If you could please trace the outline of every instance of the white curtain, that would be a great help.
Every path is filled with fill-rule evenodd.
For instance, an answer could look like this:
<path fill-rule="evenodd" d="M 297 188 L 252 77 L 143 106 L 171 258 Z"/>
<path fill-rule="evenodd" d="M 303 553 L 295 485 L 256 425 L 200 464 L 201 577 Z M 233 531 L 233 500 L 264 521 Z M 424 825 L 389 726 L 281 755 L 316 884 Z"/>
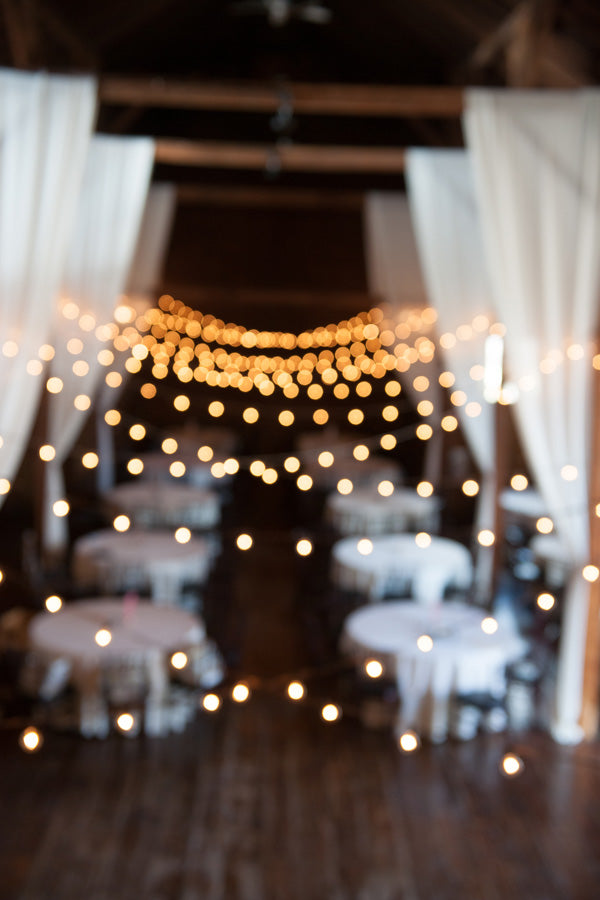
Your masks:
<path fill-rule="evenodd" d="M 47 342 L 95 117 L 96 103 L 96 84 L 93 78 L 51 76 L 0 69 L 0 351 L 0 477 L 13 481 L 26 447 L 35 416 L 43 380 L 39 349 Z"/>
<path fill-rule="evenodd" d="M 600 259 L 600 91 L 557 92 L 468 90 L 464 125 L 473 160 L 485 246 L 498 315 L 507 326 L 506 352 L 508 372 L 521 391 L 514 412 L 522 444 L 532 473 L 574 567 L 565 602 L 558 668 L 554 736 L 569 743 L 582 737 L 578 722 L 580 716 L 588 593 L 580 571 L 589 554 L 588 483 L 591 443 L 591 355 L 598 324 L 598 294 Z M 577 478 L 573 482 L 564 479 L 564 466 L 576 466 Z M 541 374 L 540 363 L 549 373 Z"/>
<path fill-rule="evenodd" d="M 427 305 L 427 296 L 422 276 L 407 198 L 402 192 L 373 192 L 366 195 L 364 210 L 364 232 L 368 289 L 372 295 L 391 306 L 395 313 L 410 308 L 420 309 Z M 439 481 L 441 466 L 441 434 L 439 429 L 441 394 L 436 374 L 432 375 L 433 365 L 416 362 L 407 372 L 399 374 L 402 386 L 415 406 L 419 400 L 428 399 L 433 403 L 435 414 L 426 420 L 434 426 L 434 436 L 427 442 L 422 477 L 435 483 Z M 413 380 L 419 375 L 425 375 L 430 381 L 429 390 L 419 393 L 412 388 Z"/>
<path fill-rule="evenodd" d="M 470 159 L 464 150 L 411 149 L 407 153 L 405 173 L 409 203 L 424 278 L 430 301 L 437 313 L 437 334 L 452 333 L 457 340 L 453 347 L 440 348 L 447 369 L 455 375 L 453 390 L 463 391 L 468 401 L 455 409 L 466 441 L 482 476 L 476 516 L 476 529 L 493 528 L 495 500 L 495 446 L 494 407 L 484 399 L 483 367 L 485 362 L 485 346 L 488 330 L 477 318 L 483 316 L 491 323 L 494 319 L 491 291 L 485 259 Z M 481 547 L 477 569 L 478 587 L 483 596 L 490 588 L 492 553 Z M 469 415 L 479 409 L 479 415 Z"/>
<path fill-rule="evenodd" d="M 61 550 L 67 542 L 66 520 L 55 516 L 52 510 L 54 501 L 64 496 L 62 467 L 87 417 L 87 409 L 81 410 L 74 405 L 77 397 L 83 395 L 92 399 L 104 369 L 96 358 L 103 345 L 96 336 L 94 324 L 101 325 L 112 321 L 113 313 L 123 291 L 135 248 L 149 185 L 154 156 L 154 143 L 150 138 L 93 137 L 89 152 L 76 220 L 62 281 L 62 300 L 54 322 L 54 342 L 57 350 L 50 371 L 64 382 L 62 391 L 48 397 L 48 437 L 56 452 L 54 460 L 47 464 L 43 541 L 44 550 Z M 74 318 L 63 315 L 70 310 L 75 303 L 79 311 Z M 76 374 L 79 365 L 83 363 L 83 374 Z"/>
<path fill-rule="evenodd" d="M 157 183 L 150 186 L 134 255 L 127 280 L 126 295 L 139 316 L 155 301 L 155 293 L 161 281 L 166 254 L 173 224 L 176 202 L 176 185 L 165 183 Z M 97 488 L 102 493 L 113 487 L 115 480 L 114 441 L 114 429 L 105 422 L 104 415 L 116 402 L 125 384 L 127 375 L 123 360 L 117 360 L 118 370 L 123 377 L 122 389 L 114 389 L 105 384 L 100 386 L 95 404 L 97 449 L 100 461 L 97 470 Z"/>

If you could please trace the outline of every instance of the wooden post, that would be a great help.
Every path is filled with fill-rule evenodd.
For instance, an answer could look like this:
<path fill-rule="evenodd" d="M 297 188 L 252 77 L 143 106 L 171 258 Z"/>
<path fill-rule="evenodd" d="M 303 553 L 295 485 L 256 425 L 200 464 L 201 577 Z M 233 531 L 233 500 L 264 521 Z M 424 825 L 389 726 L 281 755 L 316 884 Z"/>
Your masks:
<path fill-rule="evenodd" d="M 597 737 L 599 722 L 600 677 L 600 580 L 590 584 L 584 664 L 582 702 L 582 709 L 580 721 L 586 740 L 592 740 Z M 596 504 L 600 503 L 600 371 L 593 368 L 592 407 L 592 444 L 589 498 L 590 504 L 589 518 L 590 536 L 590 561 L 595 565 L 600 565 L 600 519 L 595 513 Z"/>

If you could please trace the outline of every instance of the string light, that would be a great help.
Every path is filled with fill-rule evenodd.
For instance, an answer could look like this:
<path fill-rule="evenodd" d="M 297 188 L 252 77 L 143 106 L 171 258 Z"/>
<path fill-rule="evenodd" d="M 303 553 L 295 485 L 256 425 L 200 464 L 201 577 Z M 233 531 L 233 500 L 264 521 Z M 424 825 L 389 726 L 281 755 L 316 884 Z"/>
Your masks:
<path fill-rule="evenodd" d="M 402 752 L 409 754 L 417 750 L 421 744 L 418 735 L 412 731 L 405 731 L 398 737 L 398 745 Z"/>
<path fill-rule="evenodd" d="M 58 612 L 62 608 L 63 602 L 61 598 L 57 595 L 49 595 L 45 600 L 45 607 L 47 611 L 53 614 Z"/>
<path fill-rule="evenodd" d="M 241 550 L 245 551 L 250 549 L 253 545 L 253 541 L 252 536 L 246 533 L 241 533 L 243 534 L 239 534 L 236 540 L 237 547 Z"/>
<path fill-rule="evenodd" d="M 171 655 L 170 662 L 173 668 L 177 670 L 183 670 L 187 666 L 188 662 L 188 658 L 186 653 L 182 651 L 176 651 Z"/>
<path fill-rule="evenodd" d="M 305 693 L 305 687 L 301 682 L 297 681 L 293 681 L 288 684 L 287 693 L 290 699 L 294 701 L 299 701 L 304 697 Z"/>

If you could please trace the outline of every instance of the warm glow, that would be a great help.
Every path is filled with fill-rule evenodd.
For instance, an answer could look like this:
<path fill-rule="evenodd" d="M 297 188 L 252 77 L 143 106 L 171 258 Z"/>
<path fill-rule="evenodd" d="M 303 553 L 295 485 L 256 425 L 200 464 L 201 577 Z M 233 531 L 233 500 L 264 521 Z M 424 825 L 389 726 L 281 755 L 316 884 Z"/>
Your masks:
<path fill-rule="evenodd" d="M 89 370 L 89 363 L 84 360 L 76 360 L 72 367 L 72 370 L 75 375 L 79 377 L 84 377 L 88 374 Z"/>
<path fill-rule="evenodd" d="M 421 392 L 426 391 L 429 387 L 429 380 L 425 375 L 421 375 L 416 377 L 413 381 L 413 387 L 416 391 Z"/>
<path fill-rule="evenodd" d="M 63 603 L 62 599 L 57 595 L 51 595 L 46 598 L 45 603 L 46 610 L 51 613 L 55 613 L 59 611 L 62 607 Z"/>
<path fill-rule="evenodd" d="M 141 474 L 144 468 L 144 464 L 142 460 L 138 458 L 131 458 L 127 464 L 127 469 L 131 475 L 137 475 Z"/>
<path fill-rule="evenodd" d="M 141 423 L 136 423 L 130 427 L 129 432 L 130 437 L 134 440 L 138 441 L 143 440 L 146 435 L 146 429 Z"/>
<path fill-rule="evenodd" d="M 450 401 L 453 405 L 457 406 L 461 406 L 465 404 L 467 400 L 467 396 L 465 392 L 460 390 L 456 390 L 451 393 L 450 397 Z"/>
<path fill-rule="evenodd" d="M 291 474 L 297 472 L 300 467 L 300 460 L 294 456 L 290 456 L 285 459 L 284 463 L 284 467 L 287 472 Z"/>
<path fill-rule="evenodd" d="M 446 371 L 441 373 L 438 380 L 440 385 L 445 388 L 449 388 L 453 386 L 455 382 L 455 376 L 450 371 Z"/>
<path fill-rule="evenodd" d="M 258 411 L 252 407 L 248 407 L 244 409 L 242 416 L 245 422 L 249 424 L 254 424 L 258 420 L 259 416 Z"/>
<path fill-rule="evenodd" d="M 216 461 L 211 465 L 210 470 L 212 476 L 216 478 L 221 478 L 225 476 L 226 472 L 224 463 L 221 461 Z"/>
<path fill-rule="evenodd" d="M 295 418 L 293 413 L 289 410 L 284 410 L 279 413 L 278 420 L 281 425 L 285 427 L 291 426 L 294 422 Z"/>
<path fill-rule="evenodd" d="M 419 548 L 424 549 L 428 548 L 431 544 L 432 540 L 431 536 L 426 532 L 420 532 L 415 535 L 415 543 Z"/>
<path fill-rule="evenodd" d="M 427 424 L 420 424 L 416 430 L 416 436 L 421 440 L 426 440 L 430 439 L 433 433 L 433 430 L 431 426 Z"/>
<path fill-rule="evenodd" d="M 494 634 L 498 629 L 498 623 L 496 619 L 490 616 L 483 618 L 481 624 L 481 628 L 483 632 L 489 635 Z"/>
<path fill-rule="evenodd" d="M 80 411 L 85 411 L 89 409 L 91 405 L 91 399 L 88 395 L 84 394 L 78 394 L 74 399 L 73 404 L 76 409 Z"/>
<path fill-rule="evenodd" d="M 390 497 L 394 492 L 394 486 L 392 482 L 388 480 L 383 480 L 377 485 L 377 490 L 380 495 L 384 497 Z"/>
<path fill-rule="evenodd" d="M 600 575 L 600 571 L 597 566 L 589 564 L 585 566 L 582 570 L 582 575 L 585 580 L 591 583 L 596 581 Z"/>
<path fill-rule="evenodd" d="M 172 454 L 176 452 L 178 448 L 178 443 L 173 437 L 163 439 L 161 446 L 162 451 L 166 454 Z"/>
<path fill-rule="evenodd" d="M 544 516 L 539 518 L 536 522 L 536 528 L 539 533 L 544 534 L 549 534 L 552 532 L 554 527 L 553 522 L 549 517 Z"/>
<path fill-rule="evenodd" d="M 0 495 L 6 494 L 10 491 L 11 487 L 10 481 L 5 478 L 0 478 Z"/>
<path fill-rule="evenodd" d="M 478 482 L 472 479 L 469 479 L 462 483 L 462 492 L 467 496 L 472 497 L 477 495 L 479 491 L 479 486 Z"/>
<path fill-rule="evenodd" d="M 52 445 L 46 444 L 39 447 L 39 456 L 42 461 L 50 461 L 54 459 L 56 454 L 55 448 Z"/>
<path fill-rule="evenodd" d="M 427 481 L 422 481 L 417 485 L 416 490 L 419 496 L 424 498 L 429 497 L 433 494 L 434 488 L 432 483 Z"/>
<path fill-rule="evenodd" d="M 397 444 L 397 440 L 395 436 L 390 434 L 383 434 L 380 439 L 380 445 L 382 449 L 387 450 L 391 450 L 395 448 Z"/>
<path fill-rule="evenodd" d="M 213 693 L 209 693 L 203 697 L 202 704 L 205 710 L 212 712 L 218 710 L 221 704 L 219 696 Z"/>
<path fill-rule="evenodd" d="M 237 547 L 241 550 L 245 551 L 250 549 L 253 544 L 253 539 L 250 534 L 242 533 L 238 535 L 236 541 Z"/>
<path fill-rule="evenodd" d="M 364 414 L 362 410 L 357 408 L 355 408 L 348 411 L 347 418 L 350 424 L 354 425 L 358 425 L 362 423 L 364 419 Z"/>
<path fill-rule="evenodd" d="M 528 486 L 529 482 L 526 476 L 522 474 L 516 474 L 511 477 L 510 484 L 513 489 L 517 491 L 521 491 L 525 490 Z"/>
<path fill-rule="evenodd" d="M 394 397 L 399 395 L 401 391 L 401 384 L 397 381 L 387 381 L 384 389 L 386 394 L 391 397 Z"/>
<path fill-rule="evenodd" d="M 477 537 L 478 542 L 481 546 L 486 547 L 490 547 L 494 544 L 495 540 L 495 535 L 491 530 L 487 529 L 482 529 L 479 533 Z"/>
<path fill-rule="evenodd" d="M 173 405 L 176 410 L 180 412 L 184 412 L 188 410 L 190 406 L 190 399 L 185 395 L 177 395 L 173 401 Z M 212 412 L 211 415 L 215 415 Z M 210 413 L 210 407 L 209 410 Z"/>
<path fill-rule="evenodd" d="M 255 460 L 250 463 L 249 470 L 253 476 L 258 477 L 262 476 L 266 468 L 265 463 L 261 460 Z"/>
<path fill-rule="evenodd" d="M 431 415 L 434 409 L 433 403 L 428 400 L 421 400 L 417 405 L 417 410 L 418 414 L 424 417 Z"/>
<path fill-rule="evenodd" d="M 117 727 L 124 732 L 128 732 L 132 730 L 135 724 L 135 719 L 131 713 L 120 713 L 116 720 Z"/>
<path fill-rule="evenodd" d="M 207 445 L 203 445 L 198 449 L 197 454 L 198 459 L 203 462 L 208 462 L 212 459 L 214 455 L 214 451 L 211 447 Z"/>
<path fill-rule="evenodd" d="M 21 732 L 19 739 L 19 743 L 22 749 L 28 752 L 35 752 L 41 748 L 43 741 L 41 733 L 33 726 L 29 726 Z"/>
<path fill-rule="evenodd" d="M 398 738 L 398 743 L 401 750 L 406 753 L 411 753 L 418 749 L 420 744 L 418 736 L 413 731 L 406 731 Z"/>
<path fill-rule="evenodd" d="M 218 417 L 222 416 L 225 410 L 224 404 L 220 401 L 216 400 L 210 403 L 208 407 L 208 413 L 213 417 Z"/>
<path fill-rule="evenodd" d="M 191 539 L 191 532 L 189 528 L 184 526 L 177 528 L 174 534 L 175 539 L 178 543 L 183 544 L 188 543 Z"/>
<path fill-rule="evenodd" d="M 181 461 L 178 460 L 173 462 L 169 465 L 169 472 L 172 477 L 179 478 L 184 476 L 186 472 L 186 468 L 185 464 Z"/>
<path fill-rule="evenodd" d="M 278 473 L 276 469 L 272 467 L 268 467 L 270 468 L 266 468 L 262 475 L 262 479 L 264 483 L 269 484 L 273 484 L 277 482 L 278 478 Z"/>
<path fill-rule="evenodd" d="M 123 379 L 121 373 L 114 371 L 112 371 L 106 374 L 105 383 L 110 387 L 114 389 L 120 387 L 122 383 Z"/>
<path fill-rule="evenodd" d="M 99 456 L 94 452 L 90 451 L 85 453 L 82 458 L 82 464 L 85 468 L 90 469 L 96 468 L 99 462 Z"/>
<path fill-rule="evenodd" d="M 353 484 L 351 480 L 346 478 L 341 478 L 338 482 L 336 487 L 338 492 L 343 495 L 349 495 L 353 490 Z"/>
<path fill-rule="evenodd" d="M 353 449 L 353 455 L 356 460 L 360 461 L 364 461 L 369 457 L 370 453 L 369 448 L 363 444 L 358 444 Z"/>
<path fill-rule="evenodd" d="M 32 359 L 27 362 L 26 369 L 27 373 L 33 376 L 38 376 L 42 373 L 43 369 L 43 363 L 39 360 Z"/>
<path fill-rule="evenodd" d="M 131 524 L 130 520 L 127 515 L 122 514 L 115 517 L 113 521 L 113 526 L 116 531 L 120 532 L 124 532 L 129 529 Z"/>
<path fill-rule="evenodd" d="M 555 603 L 555 597 L 551 594 L 547 592 L 542 592 L 544 593 L 539 594 L 536 601 L 539 608 L 545 611 L 549 611 L 554 607 Z"/>
<path fill-rule="evenodd" d="M 296 552 L 301 556 L 305 557 L 311 554 L 313 547 L 312 542 L 308 539 L 300 539 L 296 545 Z"/>
<path fill-rule="evenodd" d="M 508 753 L 503 756 L 500 769 L 503 775 L 510 777 L 516 776 L 522 772 L 524 768 L 524 765 L 522 759 L 513 753 Z"/>
<path fill-rule="evenodd" d="M 419 650 L 424 653 L 430 652 L 433 648 L 433 640 L 430 635 L 426 634 L 421 634 L 418 638 L 416 643 Z"/>
<path fill-rule="evenodd" d="M 298 477 L 296 482 L 299 489 L 303 491 L 307 491 L 311 489 L 313 484 L 313 480 L 308 474 L 303 474 Z"/>
<path fill-rule="evenodd" d="M 97 645 L 101 647 L 105 647 L 109 645 L 112 639 L 111 632 L 105 628 L 100 628 L 96 633 L 94 639 Z"/>
<path fill-rule="evenodd" d="M 455 431 L 458 426 L 458 421 L 456 417 L 451 415 L 447 415 L 442 418 L 441 422 L 441 426 L 443 430 L 447 432 L 451 432 Z"/>
<path fill-rule="evenodd" d="M 223 465 L 225 474 L 232 475 L 238 472 L 240 467 L 239 462 L 236 458 L 231 457 L 224 460 Z"/>
<path fill-rule="evenodd" d="M 578 476 L 578 472 L 577 467 L 573 465 L 567 464 L 561 468 L 561 477 L 566 481 L 575 481 Z"/>
<path fill-rule="evenodd" d="M 70 509 L 69 504 L 65 499 L 54 501 L 53 507 L 53 511 L 55 516 L 60 517 L 64 517 L 68 514 Z"/>
<path fill-rule="evenodd" d="M 329 418 L 329 413 L 324 409 L 319 408 L 314 411 L 313 416 L 313 421 L 318 425 L 324 425 L 328 422 Z"/>
<path fill-rule="evenodd" d="M 111 426 L 115 426 L 119 424 L 121 420 L 121 413 L 115 409 L 111 409 L 106 412 L 104 418 L 106 423 Z"/>
<path fill-rule="evenodd" d="M 383 667 L 380 661 L 373 659 L 369 659 L 365 664 L 365 671 L 367 675 L 371 678 L 376 679 L 380 677 L 383 673 Z"/>
<path fill-rule="evenodd" d="M 185 652 L 181 651 L 175 651 L 172 655 L 170 660 L 172 667 L 178 670 L 181 670 L 185 668 L 188 662 L 188 658 Z"/>
<path fill-rule="evenodd" d="M 371 554 L 373 550 L 373 544 L 371 540 L 367 538 L 363 538 L 358 541 L 356 547 L 358 553 L 364 556 Z"/>
<path fill-rule="evenodd" d="M 323 706 L 321 710 L 321 715 L 324 721 L 331 722 L 336 721 L 341 715 L 341 710 L 337 705 L 332 703 L 328 703 Z"/>
<path fill-rule="evenodd" d="M 248 699 L 250 695 L 250 691 L 248 687 L 245 683 L 240 682 L 235 685 L 232 690 L 231 695 L 233 700 L 238 703 L 243 703 Z"/>
<path fill-rule="evenodd" d="M 53 376 L 48 379 L 46 383 L 46 387 L 49 393 L 56 394 L 61 392 L 63 388 L 63 382 L 58 376 Z"/>
<path fill-rule="evenodd" d="M 325 467 L 330 467 L 334 462 L 334 455 L 329 451 L 322 451 L 318 456 L 317 460 L 320 466 Z"/>
<path fill-rule="evenodd" d="M 290 699 L 296 701 L 302 699 L 305 693 L 305 689 L 302 683 L 297 681 L 293 681 L 289 683 L 287 689 L 287 693 Z"/>

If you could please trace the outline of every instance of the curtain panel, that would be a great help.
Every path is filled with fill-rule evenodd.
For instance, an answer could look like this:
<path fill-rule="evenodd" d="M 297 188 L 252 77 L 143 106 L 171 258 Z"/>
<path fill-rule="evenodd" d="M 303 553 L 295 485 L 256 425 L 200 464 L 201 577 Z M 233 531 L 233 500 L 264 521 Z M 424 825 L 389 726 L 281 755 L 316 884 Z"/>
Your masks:
<path fill-rule="evenodd" d="M 0 477 L 13 482 L 29 440 L 44 379 L 40 348 L 49 341 L 53 315 L 74 218 L 96 111 L 96 81 L 88 77 L 67 77 L 0 70 L 0 313 L 2 354 L 0 358 Z"/>
<path fill-rule="evenodd" d="M 508 373 L 520 392 L 514 410 L 517 428 L 531 471 L 574 568 L 564 604 L 553 731 L 558 741 L 571 742 L 581 739 L 580 719 L 588 593 L 580 571 L 589 554 L 588 486 L 591 445 L 591 358 L 598 325 L 598 286 L 600 270 L 600 91 L 591 89 L 574 92 L 475 90 L 467 91 L 464 129 L 472 157 L 485 247 L 497 314 L 507 327 L 505 342 Z"/>
<path fill-rule="evenodd" d="M 96 335 L 96 326 L 112 322 L 114 310 L 123 292 L 135 249 L 153 166 L 154 142 L 148 138 L 128 138 L 96 136 L 91 143 L 75 222 L 61 284 L 62 299 L 54 323 L 54 342 L 57 350 L 51 368 L 52 375 L 61 379 L 64 389 L 48 398 L 48 437 L 56 452 L 54 460 L 47 464 L 45 512 L 43 544 L 45 550 L 56 551 L 64 547 L 67 540 L 66 520 L 53 515 L 53 503 L 64 496 L 62 467 L 87 417 L 88 406 L 75 407 L 76 397 L 87 397 L 91 403 L 99 383 L 107 369 L 100 364 L 97 353 L 105 346 Z"/>

